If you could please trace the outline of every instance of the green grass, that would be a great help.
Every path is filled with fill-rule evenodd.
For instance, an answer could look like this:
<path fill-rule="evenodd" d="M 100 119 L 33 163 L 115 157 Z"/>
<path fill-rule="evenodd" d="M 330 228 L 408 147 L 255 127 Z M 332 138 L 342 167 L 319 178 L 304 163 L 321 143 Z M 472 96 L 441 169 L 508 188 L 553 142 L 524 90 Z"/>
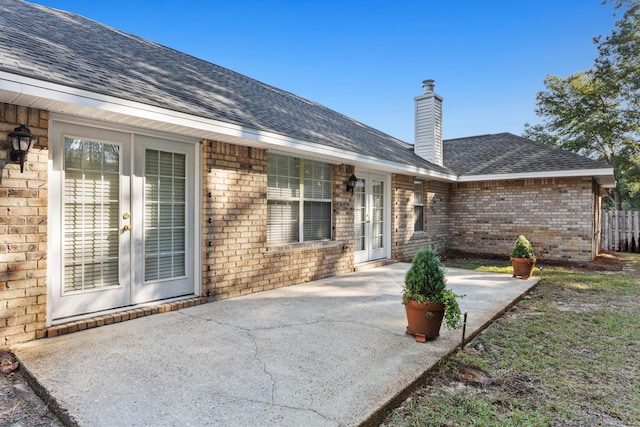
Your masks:
<path fill-rule="evenodd" d="M 435 370 L 424 386 L 417 390 L 402 406 L 391 413 L 383 425 L 388 426 L 486 426 L 609 425 L 640 426 L 640 280 L 637 275 L 580 271 L 555 267 L 544 269 L 543 279 L 535 289 L 509 312 Z M 510 273 L 510 266 L 491 260 L 467 260 L 462 263 L 477 270 Z M 640 267 L 640 256 L 630 256 L 630 261 Z M 460 266 L 459 262 L 447 261 L 446 266 Z"/>

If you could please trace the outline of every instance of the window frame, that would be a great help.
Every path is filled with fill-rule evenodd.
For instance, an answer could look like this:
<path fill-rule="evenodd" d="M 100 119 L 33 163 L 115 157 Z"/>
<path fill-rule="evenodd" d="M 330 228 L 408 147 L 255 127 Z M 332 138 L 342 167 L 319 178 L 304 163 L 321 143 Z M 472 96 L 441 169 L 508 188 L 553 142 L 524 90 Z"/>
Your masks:
<path fill-rule="evenodd" d="M 414 232 L 424 232 L 425 230 L 425 182 L 421 180 L 414 180 L 413 209 L 414 223 Z M 418 210 L 422 211 L 418 214 Z M 420 217 L 423 220 L 419 221 Z"/>
<path fill-rule="evenodd" d="M 274 246 L 329 241 L 334 240 L 333 229 L 333 168 L 332 164 L 320 161 L 273 153 L 268 153 L 267 158 L 267 246 Z M 324 209 L 329 222 L 322 218 L 318 222 L 323 225 L 306 234 L 328 233 L 328 237 L 317 239 L 309 239 L 305 237 L 305 227 L 307 223 L 305 215 L 305 206 L 310 205 L 318 206 L 318 203 L 328 205 Z M 289 164 L 289 173 L 291 169 L 290 161 L 298 164 L 296 168 L 299 176 L 277 174 L 277 178 L 284 178 L 288 185 L 284 191 L 278 186 L 272 186 L 273 183 L 284 182 L 272 176 L 270 172 L 272 168 L 271 162 L 279 159 L 285 159 Z M 297 222 L 297 230 L 286 229 L 286 223 L 280 216 L 280 222 L 274 223 L 271 214 L 271 207 L 282 206 L 297 205 L 297 218 L 293 210 L 290 222 Z M 318 183 L 321 188 L 320 193 L 325 192 L 325 197 L 317 197 L 315 185 L 313 189 L 304 187 Z M 297 240 L 269 239 L 272 234 L 276 236 L 297 236 Z M 272 233 L 271 227 L 278 227 L 282 229 Z M 311 176 L 306 175 L 311 170 Z M 297 186 L 290 185 L 297 182 Z M 320 173 L 319 177 L 315 172 Z M 289 192 L 289 195 L 283 194 Z"/>

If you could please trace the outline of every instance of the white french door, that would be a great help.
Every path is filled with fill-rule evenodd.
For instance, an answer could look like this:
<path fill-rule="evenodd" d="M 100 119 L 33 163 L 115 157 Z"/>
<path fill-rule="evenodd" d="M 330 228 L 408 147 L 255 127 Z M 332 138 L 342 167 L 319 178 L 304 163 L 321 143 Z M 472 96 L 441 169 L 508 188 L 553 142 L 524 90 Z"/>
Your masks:
<path fill-rule="evenodd" d="M 177 144 L 173 141 L 137 136 L 134 154 L 134 165 L 132 207 L 134 213 L 139 212 L 135 230 L 132 228 L 134 258 L 133 303 L 140 303 L 194 293 L 193 255 L 194 223 L 188 219 L 194 218 L 194 184 L 188 172 L 192 173 L 196 170 L 194 160 L 194 144 Z"/>
<path fill-rule="evenodd" d="M 194 247 L 195 229 L 195 144 L 59 122 L 52 124 L 53 153 L 52 160 L 50 229 L 52 238 L 51 257 L 50 303 L 51 320 L 55 320 L 195 293 Z"/>
<path fill-rule="evenodd" d="M 385 176 L 371 173 L 358 172 L 358 181 L 354 190 L 354 228 L 355 232 L 354 241 L 354 260 L 356 264 L 385 258 L 389 256 L 389 230 L 388 184 Z"/>

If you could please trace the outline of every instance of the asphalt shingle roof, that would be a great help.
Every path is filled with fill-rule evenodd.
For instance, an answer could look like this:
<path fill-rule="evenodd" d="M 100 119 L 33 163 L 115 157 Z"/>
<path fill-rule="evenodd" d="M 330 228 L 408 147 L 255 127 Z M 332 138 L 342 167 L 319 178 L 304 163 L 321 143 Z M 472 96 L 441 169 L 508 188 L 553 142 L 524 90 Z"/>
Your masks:
<path fill-rule="evenodd" d="M 219 66 L 102 24 L 75 14 L 17 0 L 0 0 L 0 70 L 46 81 L 207 118 L 218 120 L 260 130 L 273 132 L 301 140 L 320 144 L 389 161 L 412 165 L 450 174 L 445 168 L 430 163 L 413 154 L 413 146 L 316 103 Z M 16 22 L 28 23 L 16 26 Z"/>
<path fill-rule="evenodd" d="M 501 133 L 448 140 L 444 141 L 443 154 L 445 166 L 452 170 L 458 175 L 483 175 L 506 174 L 576 170 L 606 169 L 610 166 L 575 153 L 517 136 L 510 133 Z"/>

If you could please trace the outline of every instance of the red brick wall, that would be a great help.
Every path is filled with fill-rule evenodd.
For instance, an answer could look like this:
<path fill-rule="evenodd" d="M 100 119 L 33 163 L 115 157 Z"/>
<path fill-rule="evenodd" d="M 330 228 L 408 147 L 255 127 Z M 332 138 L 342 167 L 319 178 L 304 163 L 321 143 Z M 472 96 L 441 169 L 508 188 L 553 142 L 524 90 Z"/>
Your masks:
<path fill-rule="evenodd" d="M 334 236 L 338 236 L 340 240 L 290 245 L 268 246 L 266 241 L 267 191 L 267 155 L 264 150 L 211 141 L 204 141 L 203 217 L 203 293 L 213 299 L 224 299 L 260 291 L 304 282 L 353 271 L 353 196 L 346 192 L 345 182 L 353 172 L 353 168 L 346 166 L 334 166 L 334 190 L 333 213 Z"/>
<path fill-rule="evenodd" d="M 47 287 L 46 278 L 47 246 L 48 150 L 48 113 L 40 110 L 0 103 L 0 166 L 1 170 L 0 189 L 0 346 L 6 346 L 39 338 L 44 336 L 46 317 L 46 301 Z M 20 165 L 9 162 L 9 144 L 6 136 L 21 124 L 25 124 L 38 139 L 28 154 L 23 173 L 20 172 Z"/>
<path fill-rule="evenodd" d="M 434 246 L 440 254 L 448 248 L 449 236 L 449 184 L 435 181 L 424 181 L 425 194 L 424 231 L 414 231 L 414 176 L 394 175 L 392 177 L 392 260 L 404 262 L 410 262 L 418 249 L 430 246 Z"/>
<path fill-rule="evenodd" d="M 532 179 L 452 184 L 450 208 L 452 249 L 478 253 L 510 255 L 514 242 L 521 233 L 531 241 L 538 257 L 542 259 L 574 261 L 589 261 L 595 257 L 594 235 L 600 227 L 596 222 L 598 201 L 591 178 L 558 178 L 554 179 Z"/>

